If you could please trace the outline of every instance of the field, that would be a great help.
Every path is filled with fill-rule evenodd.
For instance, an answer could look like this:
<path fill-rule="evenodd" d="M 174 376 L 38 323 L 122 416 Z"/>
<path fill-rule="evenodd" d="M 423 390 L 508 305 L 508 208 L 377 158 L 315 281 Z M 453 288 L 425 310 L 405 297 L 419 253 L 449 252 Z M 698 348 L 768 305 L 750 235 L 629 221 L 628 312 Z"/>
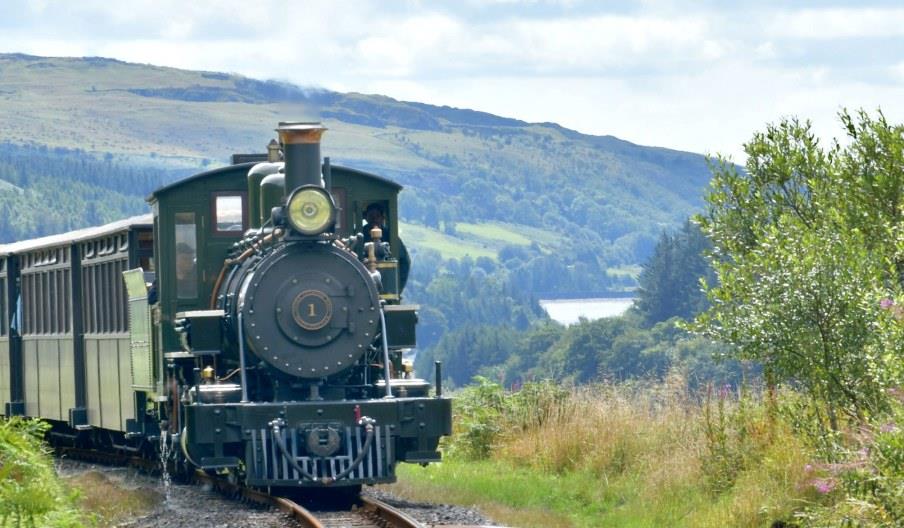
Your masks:
<path fill-rule="evenodd" d="M 440 230 L 409 223 L 401 223 L 400 234 L 409 248 L 423 248 L 438 251 L 445 259 L 469 256 L 473 259 L 487 257 L 495 260 L 500 249 L 507 245 L 529 246 L 535 240 L 543 250 L 548 250 L 556 247 L 557 235 L 553 232 L 521 225 L 494 222 L 485 224 L 465 223 L 456 223 L 454 235 L 444 233 Z"/>

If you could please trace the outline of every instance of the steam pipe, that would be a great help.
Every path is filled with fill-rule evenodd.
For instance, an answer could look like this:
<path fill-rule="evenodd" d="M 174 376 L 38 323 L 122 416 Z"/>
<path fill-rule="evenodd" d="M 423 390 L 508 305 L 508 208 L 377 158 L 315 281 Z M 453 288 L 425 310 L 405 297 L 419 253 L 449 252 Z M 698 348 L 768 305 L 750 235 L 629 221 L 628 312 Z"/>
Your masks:
<path fill-rule="evenodd" d="M 386 385 L 385 395 L 384 398 L 393 398 L 393 396 L 390 383 L 391 379 L 387 333 L 387 329 L 383 307 L 381 305 L 380 310 L 380 317 L 384 368 L 384 373 Z"/>
<path fill-rule="evenodd" d="M 241 394 L 242 394 L 241 403 L 248 403 L 245 357 L 245 349 L 242 310 L 243 306 L 238 307 L 238 342 L 239 348 L 240 370 Z"/>
<path fill-rule="evenodd" d="M 442 361 L 435 361 L 435 397 L 441 397 L 443 392 L 442 381 Z"/>

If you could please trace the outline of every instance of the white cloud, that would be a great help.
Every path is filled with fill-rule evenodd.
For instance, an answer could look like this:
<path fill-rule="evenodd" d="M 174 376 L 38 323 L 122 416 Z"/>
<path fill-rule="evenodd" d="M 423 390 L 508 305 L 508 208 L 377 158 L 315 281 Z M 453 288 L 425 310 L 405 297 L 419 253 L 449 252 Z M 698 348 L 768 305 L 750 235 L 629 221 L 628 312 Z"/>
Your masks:
<path fill-rule="evenodd" d="M 161 38 L 168 40 L 173 39 L 184 40 L 191 36 L 194 29 L 194 24 L 189 20 L 180 19 L 171 22 L 163 27 L 161 33 Z"/>
<path fill-rule="evenodd" d="M 904 8 L 834 8 L 808 9 L 775 13 L 766 30 L 768 34 L 778 37 L 813 39 L 832 39 L 858 37 L 897 37 L 904 36 Z"/>
<path fill-rule="evenodd" d="M 904 83 L 904 60 L 894 65 L 889 68 L 892 77 L 900 83 Z"/>
<path fill-rule="evenodd" d="M 740 144 L 765 123 L 792 114 L 813 118 L 829 136 L 838 129 L 834 115 L 841 106 L 872 109 L 881 105 L 890 119 L 904 120 L 904 63 L 898 55 L 880 63 L 867 37 L 880 36 L 904 49 L 904 8 L 820 8 L 787 10 L 776 7 L 692 8 L 672 0 L 652 0 L 606 12 L 595 2 L 557 1 L 438 4 L 425 2 L 385 3 L 374 0 L 347 2 L 296 2 L 281 0 L 255 2 L 252 13 L 244 0 L 202 1 L 136 0 L 125 6 L 104 0 L 74 2 L 21 2 L 15 24 L 0 25 L 0 51 L 66 56 L 95 55 L 182 68 L 235 72 L 258 78 L 273 78 L 345 91 L 380 93 L 397 98 L 466 107 L 532 121 L 553 121 L 589 133 L 615 135 L 639 143 L 706 152 L 740 153 Z M 823 50 L 838 45 L 870 59 L 847 65 Z"/>
<path fill-rule="evenodd" d="M 753 56 L 758 59 L 772 59 L 777 57 L 777 55 L 774 43 L 771 41 L 767 41 L 755 46 Z"/>
<path fill-rule="evenodd" d="M 434 14 L 371 21 L 366 35 L 352 36 L 354 55 L 344 57 L 351 69 L 364 75 L 388 78 L 415 77 L 474 77 L 508 75 L 610 75 L 613 69 L 672 69 L 677 61 L 706 61 L 724 57 L 731 48 L 730 44 L 707 36 L 707 21 L 699 17 L 666 18 L 620 16 L 576 17 L 536 20 L 512 18 L 467 26 L 451 16 Z"/>

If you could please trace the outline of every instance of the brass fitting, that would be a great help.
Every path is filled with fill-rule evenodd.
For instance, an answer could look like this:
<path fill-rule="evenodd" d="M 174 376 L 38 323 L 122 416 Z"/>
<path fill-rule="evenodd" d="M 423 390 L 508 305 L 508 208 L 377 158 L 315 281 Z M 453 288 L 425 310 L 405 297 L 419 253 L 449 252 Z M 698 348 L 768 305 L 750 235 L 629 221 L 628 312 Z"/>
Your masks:
<path fill-rule="evenodd" d="M 376 251 L 375 249 L 376 247 L 374 242 L 368 242 L 364 245 L 367 253 L 367 262 L 370 273 L 377 273 Z M 379 229 L 375 229 L 376 232 Z"/>
<path fill-rule="evenodd" d="M 214 379 L 214 370 L 211 366 L 207 366 L 202 370 L 201 375 L 202 380 L 206 383 L 211 383 Z"/>

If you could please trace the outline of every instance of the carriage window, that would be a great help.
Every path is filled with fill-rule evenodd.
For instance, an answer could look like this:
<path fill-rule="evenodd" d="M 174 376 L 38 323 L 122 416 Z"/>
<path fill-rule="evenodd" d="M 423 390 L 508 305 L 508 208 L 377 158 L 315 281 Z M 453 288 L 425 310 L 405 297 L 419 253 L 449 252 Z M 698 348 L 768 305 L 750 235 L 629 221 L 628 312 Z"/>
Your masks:
<path fill-rule="evenodd" d="M 241 195 L 222 195 L 215 195 L 214 210 L 214 215 L 215 221 L 214 228 L 216 233 L 223 234 L 231 234 L 240 235 L 244 230 L 243 222 L 244 216 L 244 197 Z"/>
<path fill-rule="evenodd" d="M 149 230 L 147 231 L 141 231 L 137 233 L 138 248 L 142 250 L 153 250 L 153 232 Z"/>
<path fill-rule="evenodd" d="M 176 291 L 178 299 L 193 299 L 198 296 L 197 265 L 197 245 L 195 217 L 195 213 L 176 213 L 175 218 L 175 238 L 176 246 L 175 250 L 176 280 Z"/>

